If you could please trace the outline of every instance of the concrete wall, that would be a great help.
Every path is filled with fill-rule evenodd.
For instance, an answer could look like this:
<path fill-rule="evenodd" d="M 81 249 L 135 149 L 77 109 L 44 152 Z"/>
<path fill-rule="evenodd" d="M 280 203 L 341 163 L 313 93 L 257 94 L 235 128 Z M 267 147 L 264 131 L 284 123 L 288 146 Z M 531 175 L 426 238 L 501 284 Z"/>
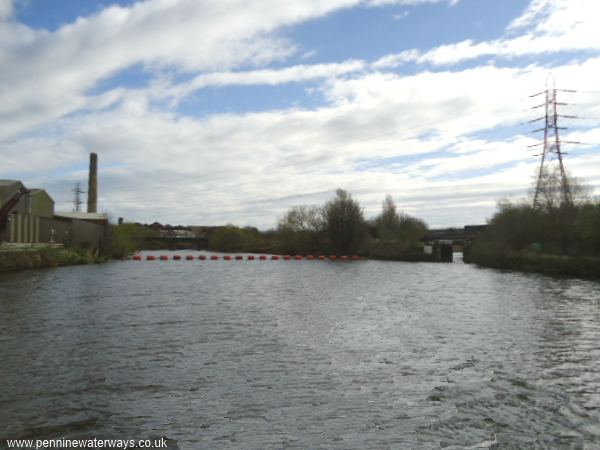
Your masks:
<path fill-rule="evenodd" d="M 0 236 L 0 240 L 12 243 L 45 243 L 58 242 L 64 244 L 65 247 L 88 248 L 99 248 L 104 242 L 106 226 L 74 219 L 57 219 L 17 213 L 12 215 L 6 231 Z"/>
<path fill-rule="evenodd" d="M 55 219 L 40 218 L 40 236 L 41 242 L 58 242 L 63 243 L 66 247 L 89 248 L 98 248 L 102 246 L 105 236 L 106 227 L 102 225 L 75 219 L 63 219 L 53 218 Z"/>
<path fill-rule="evenodd" d="M 46 191 L 40 189 L 36 189 L 31 191 L 31 214 L 36 216 L 50 218 L 54 217 L 54 202 L 52 198 L 48 195 Z"/>
<path fill-rule="evenodd" d="M 17 213 L 11 215 L 5 231 L 1 237 L 5 241 L 17 243 L 34 243 L 45 242 L 40 240 L 40 217 L 31 215 Z"/>

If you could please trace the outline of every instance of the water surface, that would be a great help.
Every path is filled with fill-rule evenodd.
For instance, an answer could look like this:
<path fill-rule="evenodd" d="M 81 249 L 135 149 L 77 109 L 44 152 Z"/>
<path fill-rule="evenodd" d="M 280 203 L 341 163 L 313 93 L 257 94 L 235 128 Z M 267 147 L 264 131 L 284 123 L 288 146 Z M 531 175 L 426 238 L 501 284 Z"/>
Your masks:
<path fill-rule="evenodd" d="M 481 269 L 460 263 L 444 264 L 380 262 L 260 261 L 133 261 L 22 272 L 0 276 L 0 447 L 6 438 L 109 438 L 138 439 L 168 436 L 170 448 L 197 449 L 332 448 L 336 449 L 467 448 L 600 448 L 600 283 Z"/>

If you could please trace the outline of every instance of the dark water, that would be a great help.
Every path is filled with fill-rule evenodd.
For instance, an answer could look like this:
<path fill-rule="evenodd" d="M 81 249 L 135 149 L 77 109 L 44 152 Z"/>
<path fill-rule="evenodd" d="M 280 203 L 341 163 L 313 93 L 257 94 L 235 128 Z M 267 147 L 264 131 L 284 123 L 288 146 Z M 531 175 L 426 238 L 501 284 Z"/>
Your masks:
<path fill-rule="evenodd" d="M 0 448 L 6 438 L 109 438 L 138 439 L 168 436 L 170 448 L 197 449 L 331 448 L 335 449 L 520 448 L 600 449 L 600 283 L 480 269 L 458 263 L 445 265 L 374 262 L 256 261 L 221 261 L 117 262 L 108 264 L 25 272 L 0 276 Z"/>

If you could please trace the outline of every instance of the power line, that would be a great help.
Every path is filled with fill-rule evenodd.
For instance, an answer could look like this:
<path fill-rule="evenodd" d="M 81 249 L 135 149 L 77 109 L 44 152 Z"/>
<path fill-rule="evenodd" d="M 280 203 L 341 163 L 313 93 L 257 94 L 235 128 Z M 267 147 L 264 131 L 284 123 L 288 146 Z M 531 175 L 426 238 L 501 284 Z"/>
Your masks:
<path fill-rule="evenodd" d="M 572 193 L 567 178 L 564 166 L 563 158 L 566 153 L 563 152 L 561 147 L 563 143 L 576 144 L 581 144 L 575 141 L 561 141 L 559 131 L 568 129 L 558 125 L 559 118 L 577 118 L 577 116 L 572 116 L 562 115 L 558 113 L 558 106 L 568 105 L 566 103 L 558 101 L 558 92 L 571 93 L 577 92 L 570 89 L 557 89 L 555 85 L 555 81 L 552 77 L 552 87 L 549 86 L 550 74 L 546 80 L 546 88 L 544 91 L 531 95 L 531 98 L 542 95 L 546 98 L 543 104 L 535 106 L 531 109 L 544 108 L 545 113 L 543 117 L 537 118 L 527 122 L 532 123 L 544 120 L 544 127 L 531 131 L 534 133 L 539 132 L 543 132 L 543 141 L 539 143 L 528 146 L 528 148 L 542 146 L 542 152 L 534 156 L 541 157 L 533 203 L 533 208 L 541 208 L 540 198 L 548 188 L 548 167 L 553 156 L 558 162 L 558 168 L 560 176 L 560 192 L 562 204 L 572 205 Z"/>
<path fill-rule="evenodd" d="M 81 199 L 81 194 L 86 193 L 81 189 L 81 185 L 79 181 L 77 181 L 73 190 L 71 191 L 74 193 L 73 204 L 73 212 L 81 212 L 81 206 L 83 202 Z"/>

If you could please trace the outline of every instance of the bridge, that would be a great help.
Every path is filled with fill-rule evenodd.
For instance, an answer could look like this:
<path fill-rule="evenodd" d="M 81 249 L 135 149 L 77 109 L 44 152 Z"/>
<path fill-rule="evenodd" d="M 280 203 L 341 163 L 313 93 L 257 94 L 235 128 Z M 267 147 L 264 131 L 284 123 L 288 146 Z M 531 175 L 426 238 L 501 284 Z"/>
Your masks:
<path fill-rule="evenodd" d="M 449 241 L 453 244 L 460 245 L 470 242 L 487 229 L 488 225 L 469 225 L 462 228 L 430 229 L 422 240 L 423 241 Z"/>

